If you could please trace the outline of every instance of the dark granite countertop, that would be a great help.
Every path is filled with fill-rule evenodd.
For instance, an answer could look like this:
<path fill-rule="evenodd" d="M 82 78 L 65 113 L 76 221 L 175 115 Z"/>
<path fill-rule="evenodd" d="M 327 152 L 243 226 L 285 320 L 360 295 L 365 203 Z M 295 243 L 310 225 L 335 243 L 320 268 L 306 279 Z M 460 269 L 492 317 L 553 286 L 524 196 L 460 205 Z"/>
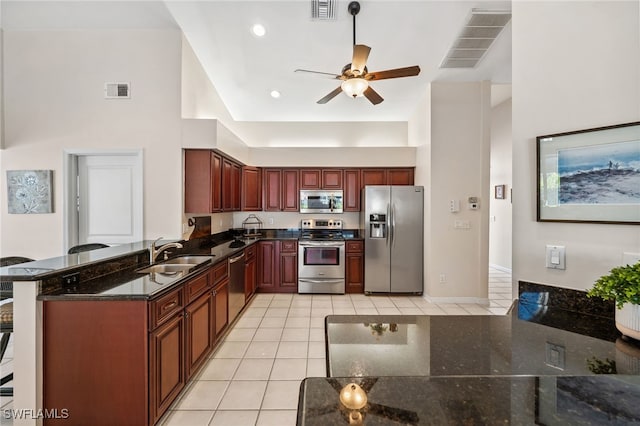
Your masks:
<path fill-rule="evenodd" d="M 486 376 L 462 377 L 456 376 L 321 378 L 305 378 L 300 388 L 297 422 L 298 426 L 348 425 L 350 418 L 361 416 L 364 425 L 535 425 L 600 425 L 610 424 L 623 425 L 640 424 L 640 376 L 601 375 L 597 376 L 564 376 L 514 377 Z M 359 409 L 348 409 L 340 402 L 340 391 L 351 383 L 359 384 L 366 393 L 366 405 Z"/>

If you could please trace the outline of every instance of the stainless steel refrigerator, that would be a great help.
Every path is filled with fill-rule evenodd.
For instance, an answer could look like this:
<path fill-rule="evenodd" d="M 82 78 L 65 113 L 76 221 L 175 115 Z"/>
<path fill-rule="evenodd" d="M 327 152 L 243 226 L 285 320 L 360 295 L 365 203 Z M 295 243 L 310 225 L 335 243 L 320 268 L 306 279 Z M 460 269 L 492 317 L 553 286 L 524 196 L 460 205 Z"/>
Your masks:
<path fill-rule="evenodd" d="M 365 186 L 362 192 L 362 201 L 360 227 L 364 230 L 365 246 L 365 280 L 364 289 L 365 293 L 398 293 L 423 294 L 423 237 L 424 207 L 424 186 Z"/>

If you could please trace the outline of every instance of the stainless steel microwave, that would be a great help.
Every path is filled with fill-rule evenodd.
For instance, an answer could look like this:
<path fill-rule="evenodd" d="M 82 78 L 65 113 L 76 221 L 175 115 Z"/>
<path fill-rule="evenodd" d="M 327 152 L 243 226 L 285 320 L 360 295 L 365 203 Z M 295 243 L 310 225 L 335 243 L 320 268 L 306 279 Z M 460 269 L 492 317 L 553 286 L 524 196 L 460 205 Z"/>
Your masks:
<path fill-rule="evenodd" d="M 343 190 L 300 190 L 300 194 L 299 213 L 343 213 Z"/>

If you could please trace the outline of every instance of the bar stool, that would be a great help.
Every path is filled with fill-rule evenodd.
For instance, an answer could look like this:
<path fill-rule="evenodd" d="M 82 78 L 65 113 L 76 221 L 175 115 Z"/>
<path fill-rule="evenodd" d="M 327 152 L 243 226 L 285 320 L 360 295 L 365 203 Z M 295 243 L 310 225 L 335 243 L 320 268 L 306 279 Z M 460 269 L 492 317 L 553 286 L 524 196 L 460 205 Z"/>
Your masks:
<path fill-rule="evenodd" d="M 13 329 L 13 302 L 8 302 L 0 305 L 0 331 L 3 335 L 0 339 L 0 363 L 4 357 Z M 0 378 L 0 396 L 13 396 L 13 387 L 4 387 L 5 384 L 13 380 L 13 373 L 10 373 Z M 9 266 L 32 261 L 33 259 L 23 257 L 13 256 L 9 257 L 0 258 L 0 267 Z M 13 298 L 13 282 L 0 282 L 0 301 L 2 301 Z"/>
<path fill-rule="evenodd" d="M 77 245 L 73 247 L 72 247 L 68 250 L 68 254 L 76 254 L 82 252 L 89 251 L 97 249 L 109 247 L 108 245 L 101 243 L 88 243 L 86 244 Z"/>

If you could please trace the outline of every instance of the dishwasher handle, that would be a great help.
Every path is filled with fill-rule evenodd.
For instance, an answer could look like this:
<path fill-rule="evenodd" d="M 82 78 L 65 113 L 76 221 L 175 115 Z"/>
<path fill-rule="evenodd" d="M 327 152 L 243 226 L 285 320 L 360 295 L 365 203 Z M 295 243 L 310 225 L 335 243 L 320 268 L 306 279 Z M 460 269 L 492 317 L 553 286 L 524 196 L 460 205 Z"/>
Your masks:
<path fill-rule="evenodd" d="M 235 263 L 245 257 L 244 253 L 243 253 L 238 256 L 234 258 L 230 258 L 229 260 L 229 264 L 231 264 Z"/>

